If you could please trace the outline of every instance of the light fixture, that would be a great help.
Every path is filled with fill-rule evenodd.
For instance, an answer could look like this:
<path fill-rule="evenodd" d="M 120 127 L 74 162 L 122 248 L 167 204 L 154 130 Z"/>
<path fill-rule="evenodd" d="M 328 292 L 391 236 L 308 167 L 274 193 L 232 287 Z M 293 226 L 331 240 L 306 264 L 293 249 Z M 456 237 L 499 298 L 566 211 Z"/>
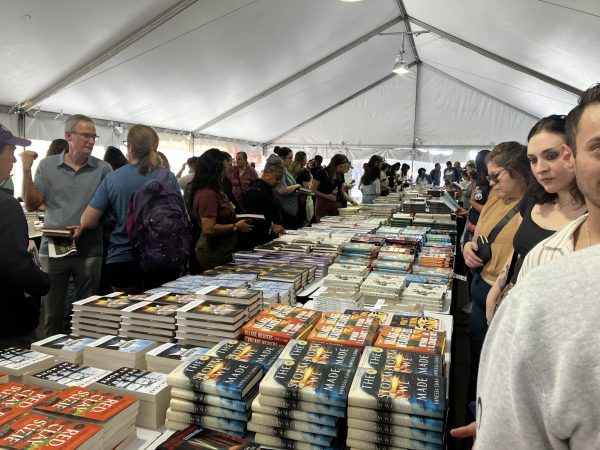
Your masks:
<path fill-rule="evenodd" d="M 405 74 L 410 72 L 407 64 L 404 59 L 405 51 L 405 35 L 403 32 L 402 37 L 402 45 L 401 50 L 396 57 L 395 61 L 395 65 L 392 72 L 398 75 Z"/>

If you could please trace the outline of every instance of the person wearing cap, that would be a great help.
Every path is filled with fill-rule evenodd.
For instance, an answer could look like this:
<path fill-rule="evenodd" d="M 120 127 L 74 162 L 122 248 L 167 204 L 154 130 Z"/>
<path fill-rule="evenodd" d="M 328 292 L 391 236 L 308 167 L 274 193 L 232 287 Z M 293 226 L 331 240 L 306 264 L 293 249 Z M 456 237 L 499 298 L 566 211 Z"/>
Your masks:
<path fill-rule="evenodd" d="M 109 164 L 91 155 L 94 145 L 98 138 L 94 122 L 90 118 L 83 115 L 73 115 L 66 120 L 64 137 L 69 144 L 69 151 L 56 155 L 47 157 L 41 160 L 37 169 L 34 182 L 32 176 L 32 164 L 37 155 L 34 151 L 26 151 L 21 154 L 23 166 L 23 196 L 27 209 L 31 211 L 37 210 L 41 205 L 45 204 L 45 227 L 74 227 L 77 238 L 77 254 L 59 258 L 49 258 L 47 238 L 43 238 L 40 250 L 40 259 L 43 269 L 50 275 L 51 287 L 47 295 L 42 298 L 40 325 L 38 331 L 40 338 L 62 333 L 64 329 L 63 321 L 66 291 L 69 278 L 72 274 L 75 282 L 75 299 L 79 300 L 95 294 L 99 284 L 103 252 L 102 237 L 102 227 L 79 233 L 78 226 L 82 214 L 92 198 L 103 178 L 112 170 Z"/>
<path fill-rule="evenodd" d="M 48 292 L 50 285 L 49 276 L 38 268 L 28 251 L 29 243 L 27 223 L 22 209 L 18 201 L 12 196 L 0 190 L 0 240 L 2 247 L 0 254 L 0 297 L 2 301 L 2 313 L 0 321 L 0 348 L 4 349 L 11 346 L 28 347 L 35 339 L 35 330 L 39 322 L 40 297 Z M 31 146 L 31 141 L 14 136 L 8 129 L 0 124 L 0 180 L 8 178 L 16 161 L 14 154 L 17 146 Z"/>

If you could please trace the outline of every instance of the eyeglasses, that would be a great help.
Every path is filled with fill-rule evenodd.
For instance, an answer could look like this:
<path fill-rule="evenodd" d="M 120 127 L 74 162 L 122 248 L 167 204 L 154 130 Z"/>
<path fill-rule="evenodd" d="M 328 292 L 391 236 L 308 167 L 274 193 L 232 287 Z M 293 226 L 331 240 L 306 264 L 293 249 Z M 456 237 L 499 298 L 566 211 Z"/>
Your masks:
<path fill-rule="evenodd" d="M 506 169 L 503 169 L 496 173 L 491 173 L 485 177 L 487 181 L 491 183 L 491 182 L 496 183 L 499 181 L 499 177 L 502 172 L 506 171 Z"/>
<path fill-rule="evenodd" d="M 95 141 L 93 142 L 97 142 L 100 137 L 101 136 L 99 136 L 95 134 L 83 133 L 73 131 L 72 134 L 75 134 L 79 136 L 86 141 L 92 139 Z"/>

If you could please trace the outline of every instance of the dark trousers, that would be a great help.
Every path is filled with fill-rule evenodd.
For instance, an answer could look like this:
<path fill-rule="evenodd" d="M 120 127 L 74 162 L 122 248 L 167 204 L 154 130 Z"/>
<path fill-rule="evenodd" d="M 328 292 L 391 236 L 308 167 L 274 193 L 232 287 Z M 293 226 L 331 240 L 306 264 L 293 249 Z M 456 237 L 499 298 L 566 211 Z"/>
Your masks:
<path fill-rule="evenodd" d="M 474 272 L 471 287 L 471 293 L 472 305 L 470 325 L 470 351 L 471 357 L 468 396 L 467 400 L 471 401 L 475 400 L 479 362 L 482 348 L 488 328 L 486 317 L 486 299 L 491 286 L 481 277 L 480 272 Z"/>
<path fill-rule="evenodd" d="M 287 230 L 296 230 L 298 227 L 298 216 L 289 214 L 289 213 L 282 209 L 280 209 L 280 211 L 282 219 L 282 226 Z"/>

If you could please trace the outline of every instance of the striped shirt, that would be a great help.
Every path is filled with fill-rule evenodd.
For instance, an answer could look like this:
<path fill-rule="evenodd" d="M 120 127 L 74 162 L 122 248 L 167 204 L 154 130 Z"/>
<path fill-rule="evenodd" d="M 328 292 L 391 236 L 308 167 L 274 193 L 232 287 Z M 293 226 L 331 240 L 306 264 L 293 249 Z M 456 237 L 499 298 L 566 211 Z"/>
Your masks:
<path fill-rule="evenodd" d="M 575 251 L 575 243 L 574 234 L 581 224 L 587 220 L 588 214 L 584 215 L 573 221 L 560 230 L 537 245 L 528 253 L 523 262 L 519 275 L 519 279 L 537 267 L 543 265 L 556 258 L 566 255 Z"/>

